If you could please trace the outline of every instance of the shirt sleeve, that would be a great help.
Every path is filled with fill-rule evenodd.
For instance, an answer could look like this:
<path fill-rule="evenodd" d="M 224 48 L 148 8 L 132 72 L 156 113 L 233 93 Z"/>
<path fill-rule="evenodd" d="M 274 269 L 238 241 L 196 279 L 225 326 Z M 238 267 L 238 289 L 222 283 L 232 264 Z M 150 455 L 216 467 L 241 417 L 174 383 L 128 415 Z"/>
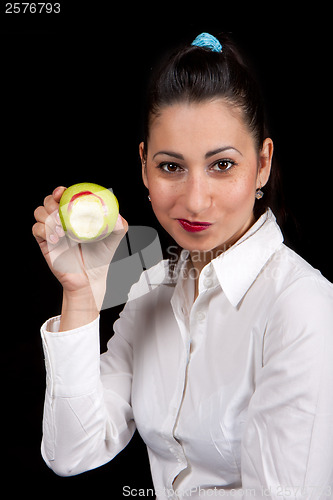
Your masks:
<path fill-rule="evenodd" d="M 242 456 L 242 474 L 243 488 L 255 490 L 258 497 L 322 499 L 331 498 L 333 490 L 333 299 L 332 286 L 323 279 L 302 278 L 289 287 L 276 301 L 268 321 L 264 339 L 263 358 L 263 365 L 256 382 L 256 388 L 249 406 L 248 417 L 243 439 Z"/>
<path fill-rule="evenodd" d="M 89 324 L 73 330 L 62 332 L 58 331 L 60 318 L 56 317 L 45 323 L 41 329 L 47 375 L 43 422 L 42 455 L 48 466 L 58 474 L 64 476 L 74 475 L 99 466 L 109 461 L 127 445 L 135 431 L 135 427 L 131 405 L 132 363 L 132 347 L 122 334 L 129 326 L 130 320 L 123 311 L 121 318 L 116 323 L 115 333 L 108 344 L 108 352 L 100 357 L 99 334 L 99 318 Z"/>

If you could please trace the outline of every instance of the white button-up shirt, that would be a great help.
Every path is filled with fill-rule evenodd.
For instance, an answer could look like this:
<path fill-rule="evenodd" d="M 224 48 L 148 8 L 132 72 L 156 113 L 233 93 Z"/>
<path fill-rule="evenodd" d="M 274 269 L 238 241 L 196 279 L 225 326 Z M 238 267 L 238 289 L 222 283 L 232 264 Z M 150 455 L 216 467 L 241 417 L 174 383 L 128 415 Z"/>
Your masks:
<path fill-rule="evenodd" d="M 114 326 L 114 334 L 108 344 L 108 350 L 100 358 L 98 320 L 72 331 L 58 332 L 59 318 L 53 318 L 43 325 L 42 334 L 47 372 L 47 384 L 43 428 L 42 454 L 48 465 L 61 475 L 72 475 L 98 466 L 110 460 L 127 445 L 136 427 L 147 445 L 156 498 L 199 498 L 217 496 L 326 499 L 333 497 L 333 287 L 321 274 L 283 244 L 283 238 L 272 212 L 268 210 L 237 243 L 209 263 L 200 273 L 198 297 L 193 304 L 194 284 L 186 253 L 182 252 L 177 279 L 169 275 L 168 263 L 164 261 L 142 274 L 140 281 L 132 287 L 127 304 Z"/>

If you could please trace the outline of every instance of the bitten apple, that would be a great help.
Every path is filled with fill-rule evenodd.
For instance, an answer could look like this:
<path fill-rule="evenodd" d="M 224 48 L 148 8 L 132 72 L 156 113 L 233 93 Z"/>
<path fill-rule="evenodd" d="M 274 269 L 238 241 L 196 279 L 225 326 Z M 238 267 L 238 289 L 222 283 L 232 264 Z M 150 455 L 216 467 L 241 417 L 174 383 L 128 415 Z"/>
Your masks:
<path fill-rule="evenodd" d="M 119 205 L 117 199 L 111 191 L 99 185 L 91 183 L 78 183 L 65 190 L 60 200 L 59 209 L 59 216 L 64 230 L 69 238 L 80 243 L 100 240 L 108 236 L 114 228 L 119 214 Z"/>

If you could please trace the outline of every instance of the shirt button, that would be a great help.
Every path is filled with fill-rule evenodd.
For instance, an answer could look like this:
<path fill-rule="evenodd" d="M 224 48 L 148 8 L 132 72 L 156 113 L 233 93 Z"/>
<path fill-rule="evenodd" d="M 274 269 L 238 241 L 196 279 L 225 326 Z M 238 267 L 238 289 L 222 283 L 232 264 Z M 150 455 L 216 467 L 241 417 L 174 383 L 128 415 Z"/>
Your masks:
<path fill-rule="evenodd" d="M 207 278 L 205 279 L 204 279 L 203 283 L 206 288 L 208 288 L 212 286 L 213 284 L 213 280 L 211 278 Z"/>
<path fill-rule="evenodd" d="M 207 267 L 204 271 L 204 275 L 206 276 L 210 276 L 212 274 L 213 270 L 212 266 L 211 265 Z"/>
<path fill-rule="evenodd" d="M 198 321 L 202 321 L 204 320 L 206 315 L 202 312 L 200 311 L 196 313 L 196 320 Z"/>

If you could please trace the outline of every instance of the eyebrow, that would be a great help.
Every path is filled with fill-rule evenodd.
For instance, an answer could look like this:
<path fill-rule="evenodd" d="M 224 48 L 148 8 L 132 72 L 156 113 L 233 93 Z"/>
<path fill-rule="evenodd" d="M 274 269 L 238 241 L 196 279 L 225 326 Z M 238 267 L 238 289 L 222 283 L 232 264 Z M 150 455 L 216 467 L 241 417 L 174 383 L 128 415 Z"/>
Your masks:
<path fill-rule="evenodd" d="M 181 154 L 170 151 L 160 151 L 156 153 L 155 153 L 153 157 L 153 159 L 158 155 L 165 155 L 176 158 L 182 160 L 184 160 L 184 158 Z"/>
<path fill-rule="evenodd" d="M 229 150 L 233 150 L 235 151 L 242 156 L 243 156 L 241 152 L 237 149 L 232 146 L 226 146 L 210 151 L 208 151 L 205 155 L 205 159 L 207 159 L 219 153 Z"/>
<path fill-rule="evenodd" d="M 225 146 L 209 151 L 205 154 L 205 159 L 207 159 L 219 153 L 229 150 L 233 150 L 240 154 L 242 156 L 243 156 L 241 152 L 237 149 L 232 146 Z M 171 151 L 160 151 L 156 153 L 155 153 L 153 157 L 153 160 L 156 156 L 161 155 L 165 155 L 182 160 L 184 160 L 184 156 L 181 154 Z"/>

